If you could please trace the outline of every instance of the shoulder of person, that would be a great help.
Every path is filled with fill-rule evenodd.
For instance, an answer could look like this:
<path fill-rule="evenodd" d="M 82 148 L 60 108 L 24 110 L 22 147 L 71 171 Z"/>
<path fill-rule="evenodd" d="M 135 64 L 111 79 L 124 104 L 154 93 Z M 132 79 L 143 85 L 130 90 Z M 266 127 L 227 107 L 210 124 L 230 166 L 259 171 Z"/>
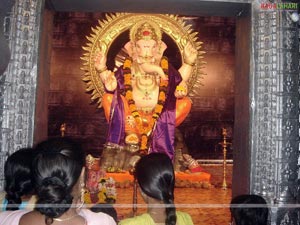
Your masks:
<path fill-rule="evenodd" d="M 150 215 L 146 213 L 144 214 L 130 218 L 127 218 L 122 220 L 117 224 L 120 225 L 142 225 L 140 224 L 145 225 L 152 225 L 154 224 L 152 219 Z"/>
<path fill-rule="evenodd" d="M 176 211 L 177 220 L 177 224 L 182 225 L 192 225 L 194 224 L 190 215 L 187 213 L 179 211 Z"/>
<path fill-rule="evenodd" d="M 82 209 L 79 214 L 84 217 L 87 221 L 87 224 L 92 225 L 102 224 L 111 225 L 116 225 L 116 223 L 112 217 L 105 213 L 99 212 L 92 212 L 91 210 L 87 209 Z"/>
<path fill-rule="evenodd" d="M 45 220 L 45 216 L 41 214 L 41 213 L 36 210 L 32 210 L 26 209 L 27 211 L 28 212 L 21 217 L 18 225 L 22 225 L 35 224 L 40 224 L 42 219 L 43 222 Z"/>
<path fill-rule="evenodd" d="M 0 217 L 1 225 L 18 225 L 21 217 L 25 214 L 29 212 L 29 210 L 17 210 L 13 211 L 8 211 L 0 212 Z"/>

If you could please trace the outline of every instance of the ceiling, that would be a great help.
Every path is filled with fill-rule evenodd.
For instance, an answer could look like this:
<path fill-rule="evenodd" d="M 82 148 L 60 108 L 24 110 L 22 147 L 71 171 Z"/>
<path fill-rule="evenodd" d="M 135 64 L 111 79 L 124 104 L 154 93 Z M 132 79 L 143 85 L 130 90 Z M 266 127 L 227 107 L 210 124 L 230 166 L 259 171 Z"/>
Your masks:
<path fill-rule="evenodd" d="M 251 4 L 244 2 L 252 2 L 245 0 L 240 0 L 239 2 L 231 0 L 225 2 L 218 0 L 209 1 L 207 0 L 203 1 L 199 0 L 198 1 L 192 0 L 46 0 L 46 7 L 51 10 L 58 11 L 73 11 L 96 12 L 124 12 L 147 13 L 164 13 L 195 16 L 235 16 L 240 15 L 241 12 Z"/>

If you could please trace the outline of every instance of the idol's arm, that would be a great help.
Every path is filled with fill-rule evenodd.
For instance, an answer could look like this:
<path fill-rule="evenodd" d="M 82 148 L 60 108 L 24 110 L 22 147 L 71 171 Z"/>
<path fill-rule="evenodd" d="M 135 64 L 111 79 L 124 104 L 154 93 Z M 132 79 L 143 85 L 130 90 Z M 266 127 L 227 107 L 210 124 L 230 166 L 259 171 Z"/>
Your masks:
<path fill-rule="evenodd" d="M 194 67 L 189 64 L 183 63 L 179 70 L 180 74 L 181 74 L 182 80 L 183 82 L 187 82 L 192 73 L 193 69 L 193 68 Z"/>
<path fill-rule="evenodd" d="M 190 44 L 192 43 L 188 43 L 184 48 L 183 53 L 183 63 L 179 70 L 180 73 L 182 77 L 183 82 L 187 82 L 191 74 L 192 74 L 193 68 L 195 65 L 197 57 L 197 50 Z"/>
<path fill-rule="evenodd" d="M 112 92 L 116 90 L 117 86 L 117 81 L 115 76 L 113 72 L 109 70 L 104 71 L 99 73 L 100 75 L 101 80 L 103 83 L 107 91 Z"/>
<path fill-rule="evenodd" d="M 106 89 L 106 90 L 111 92 L 115 90 L 117 87 L 117 81 L 115 77 L 113 72 L 107 69 L 106 62 L 107 59 L 105 55 L 100 51 L 96 53 L 94 61 L 95 61 L 95 68 L 98 73 L 100 76 L 101 80 L 104 85 Z"/>

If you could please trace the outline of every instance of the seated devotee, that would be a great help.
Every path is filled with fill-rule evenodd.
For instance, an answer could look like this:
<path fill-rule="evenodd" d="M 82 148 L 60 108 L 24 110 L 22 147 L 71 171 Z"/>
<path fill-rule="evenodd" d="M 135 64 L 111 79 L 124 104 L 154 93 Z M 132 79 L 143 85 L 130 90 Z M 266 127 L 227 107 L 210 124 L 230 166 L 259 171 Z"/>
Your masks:
<path fill-rule="evenodd" d="M 155 225 L 193 225 L 193 222 L 189 214 L 182 212 L 176 210 L 174 203 L 174 192 L 175 176 L 172 162 L 166 154 L 162 153 L 151 153 L 142 157 L 136 164 L 134 172 L 143 198 L 147 205 L 147 213 L 132 218 L 128 218 L 120 221 L 119 225 L 138 225 L 142 224 Z"/>
<path fill-rule="evenodd" d="M 99 224 L 104 225 L 116 225 L 115 221 L 109 215 L 102 213 L 95 213 L 87 209 L 82 209 L 81 190 L 84 185 L 84 163 L 85 159 L 83 151 L 77 143 L 65 138 L 57 138 L 47 140 L 39 144 L 36 148 L 37 154 L 33 162 L 33 179 L 36 187 L 37 203 L 34 211 L 24 210 L 12 211 L 8 211 L 0 213 L 0 217 L 1 225 L 40 225 L 44 224 L 48 225 L 52 224 L 55 225 L 59 224 L 86 225 L 86 224 L 93 225 Z"/>
<path fill-rule="evenodd" d="M 232 224 L 239 225 L 267 225 L 269 208 L 268 210 L 268 208 L 267 203 L 264 198 L 258 195 L 250 194 L 248 195 L 240 195 L 233 198 L 231 202 L 230 209 L 233 219 Z"/>
<path fill-rule="evenodd" d="M 5 182 L 4 191 L 0 193 L 0 202 L 1 206 L 0 211 L 24 209 L 24 208 L 33 209 L 36 199 L 33 193 L 33 189 L 31 169 L 32 162 L 34 154 L 34 150 L 31 148 L 24 148 L 15 152 L 8 157 L 5 163 L 4 168 L 4 176 Z"/>

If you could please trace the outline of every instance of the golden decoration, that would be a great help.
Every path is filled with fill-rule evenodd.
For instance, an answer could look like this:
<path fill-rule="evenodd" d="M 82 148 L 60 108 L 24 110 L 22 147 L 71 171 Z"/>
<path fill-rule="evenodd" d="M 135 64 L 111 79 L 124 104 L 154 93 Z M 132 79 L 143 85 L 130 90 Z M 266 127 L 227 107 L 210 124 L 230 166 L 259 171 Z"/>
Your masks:
<path fill-rule="evenodd" d="M 193 71 L 187 83 L 189 94 L 189 96 L 194 96 L 201 85 L 200 81 L 204 74 L 201 70 L 206 62 L 202 61 L 203 57 L 204 51 L 200 51 L 203 42 L 198 41 L 197 37 L 198 33 L 192 30 L 192 25 L 186 25 L 183 19 L 176 15 L 160 14 L 145 14 L 123 13 L 118 13 L 114 14 L 106 14 L 106 18 L 98 21 L 98 26 L 90 28 L 92 31 L 90 35 L 86 37 L 88 41 L 86 45 L 82 47 L 85 52 L 81 58 L 83 61 L 83 65 L 81 68 L 85 73 L 83 79 L 87 86 L 86 91 L 91 93 L 91 99 L 98 102 L 99 108 L 102 107 L 101 101 L 105 90 L 99 75 L 98 75 L 94 65 L 94 61 L 95 53 L 100 50 L 101 50 L 106 56 L 112 44 L 117 38 L 121 34 L 126 31 L 130 30 L 132 26 L 143 21 L 151 21 L 159 25 L 163 33 L 167 34 L 176 44 L 181 53 L 183 51 L 184 47 L 189 41 L 198 52 L 198 56 L 196 64 L 193 68 Z M 183 54 L 181 54 L 181 60 L 183 63 Z M 120 62 L 115 64 L 120 67 Z"/>
<path fill-rule="evenodd" d="M 96 158 L 94 157 L 90 154 L 89 153 L 86 157 L 86 165 L 87 169 L 92 170 L 96 170 L 94 171 L 100 170 L 100 158 Z"/>
<path fill-rule="evenodd" d="M 227 147 L 233 143 L 228 142 L 227 139 L 227 130 L 226 128 L 222 128 L 222 131 L 223 141 L 219 143 L 222 146 L 223 150 L 223 178 L 222 189 L 226 190 L 227 189 L 226 176 L 227 158 L 226 160 L 227 154 Z"/>
<path fill-rule="evenodd" d="M 62 123 L 60 127 L 61 137 L 64 137 L 65 136 L 66 128 L 66 123 Z"/>
<path fill-rule="evenodd" d="M 193 158 L 192 157 L 191 155 L 187 154 L 183 154 L 183 157 L 187 165 L 190 170 L 195 168 L 199 167 L 199 165 L 197 161 Z"/>
<path fill-rule="evenodd" d="M 140 21 L 140 22 L 134 25 L 130 30 L 130 35 L 129 33 L 130 39 L 131 41 L 135 42 L 142 39 L 149 40 L 153 40 L 157 41 L 157 42 L 161 40 L 162 36 L 161 32 L 160 27 L 156 25 L 156 24 L 149 21 L 148 20 L 145 24 L 145 21 Z M 145 35 L 145 32 L 147 34 L 149 35 Z"/>

